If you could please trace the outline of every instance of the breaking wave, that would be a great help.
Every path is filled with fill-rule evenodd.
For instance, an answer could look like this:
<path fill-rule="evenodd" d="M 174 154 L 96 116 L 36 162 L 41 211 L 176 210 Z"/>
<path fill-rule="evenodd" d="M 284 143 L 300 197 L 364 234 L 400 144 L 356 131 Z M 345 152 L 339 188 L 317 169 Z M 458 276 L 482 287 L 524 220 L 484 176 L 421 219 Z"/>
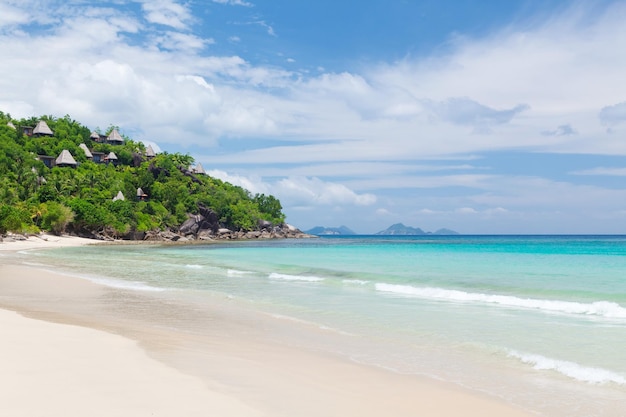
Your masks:
<path fill-rule="evenodd" d="M 539 355 L 522 353 L 515 351 L 510 351 L 508 356 L 518 359 L 523 363 L 530 365 L 537 370 L 547 370 L 554 371 L 573 379 L 592 384 L 599 384 L 614 383 L 620 385 L 626 385 L 626 377 L 612 371 L 600 368 L 592 367 L 587 367 L 573 362 L 549 358 Z"/>
<path fill-rule="evenodd" d="M 464 292 L 465 291 L 428 287 L 421 288 L 412 286 L 377 283 L 376 290 L 383 292 L 428 299 L 468 302 L 477 302 L 504 306 L 570 314 L 575 314 L 613 318 L 626 318 L 626 309 L 617 303 L 606 301 L 600 301 L 589 303 L 567 301 L 524 298 L 514 296 Z"/>
<path fill-rule="evenodd" d="M 324 281 L 324 278 L 313 276 L 300 276 L 284 274 L 275 273 L 271 273 L 269 276 L 270 279 L 277 280 L 296 281 L 317 282 Z"/>

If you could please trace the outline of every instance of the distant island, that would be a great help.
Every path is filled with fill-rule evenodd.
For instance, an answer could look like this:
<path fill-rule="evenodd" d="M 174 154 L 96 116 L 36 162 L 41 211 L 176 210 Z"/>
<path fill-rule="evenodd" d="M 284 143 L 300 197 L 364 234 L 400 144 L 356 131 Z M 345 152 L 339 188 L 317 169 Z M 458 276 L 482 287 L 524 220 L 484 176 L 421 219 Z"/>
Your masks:
<path fill-rule="evenodd" d="M 355 235 L 356 233 L 349 228 L 343 225 L 339 227 L 329 227 L 317 226 L 305 232 L 306 233 L 312 235 Z"/>
<path fill-rule="evenodd" d="M 405 225 L 401 223 L 397 223 L 380 232 L 376 233 L 376 235 L 458 235 L 459 233 L 455 231 L 448 229 L 443 228 L 438 230 L 434 232 L 426 232 L 419 228 L 415 228 Z"/>
<path fill-rule="evenodd" d="M 439 229 L 434 232 L 427 232 L 419 228 L 414 228 L 401 223 L 397 223 L 382 231 L 375 233 L 375 235 L 403 235 L 407 236 L 424 235 L 458 235 L 458 232 L 445 228 Z M 339 227 L 331 227 L 317 226 L 304 232 L 308 234 L 320 236 L 337 235 L 356 235 L 356 233 L 348 227 L 343 225 Z"/>

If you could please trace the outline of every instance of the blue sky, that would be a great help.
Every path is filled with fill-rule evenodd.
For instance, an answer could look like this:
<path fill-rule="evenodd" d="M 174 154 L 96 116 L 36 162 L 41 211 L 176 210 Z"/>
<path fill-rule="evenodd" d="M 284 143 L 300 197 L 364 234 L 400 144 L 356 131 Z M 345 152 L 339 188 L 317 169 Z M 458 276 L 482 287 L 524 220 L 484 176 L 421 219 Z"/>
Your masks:
<path fill-rule="evenodd" d="M 626 24 L 626 4 L 622 1 L 476 1 L 394 0 L 346 1 L 228 0 L 182 1 L 0 0 L 0 109 L 18 118 L 47 114 L 61 117 L 67 114 L 94 129 L 117 124 L 126 135 L 166 151 L 190 153 L 210 174 L 251 190 L 280 197 L 288 222 L 304 230 L 317 226 L 347 226 L 359 233 L 374 233 L 398 222 L 432 231 L 444 227 L 467 233 L 626 233 Z"/>

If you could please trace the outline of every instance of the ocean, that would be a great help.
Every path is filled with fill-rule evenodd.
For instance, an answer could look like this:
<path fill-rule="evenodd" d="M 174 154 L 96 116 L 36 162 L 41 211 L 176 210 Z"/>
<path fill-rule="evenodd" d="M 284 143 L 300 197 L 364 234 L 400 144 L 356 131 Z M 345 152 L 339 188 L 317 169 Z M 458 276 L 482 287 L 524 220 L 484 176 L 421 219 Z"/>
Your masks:
<path fill-rule="evenodd" d="M 130 245 L 92 246 L 39 251 L 28 260 L 124 291 L 147 294 L 165 302 L 174 301 L 191 306 L 190 311 L 199 311 L 217 300 L 257 312 L 297 330 L 267 332 L 280 343 L 341 355 L 353 361 L 384 368 L 392 372 L 424 376 L 453 383 L 501 399 L 543 416 L 625 416 L 626 408 L 626 236 L 427 236 L 341 236 L 312 239 L 229 242 L 200 245 Z M 202 331 L 183 317 L 166 325 Z"/>

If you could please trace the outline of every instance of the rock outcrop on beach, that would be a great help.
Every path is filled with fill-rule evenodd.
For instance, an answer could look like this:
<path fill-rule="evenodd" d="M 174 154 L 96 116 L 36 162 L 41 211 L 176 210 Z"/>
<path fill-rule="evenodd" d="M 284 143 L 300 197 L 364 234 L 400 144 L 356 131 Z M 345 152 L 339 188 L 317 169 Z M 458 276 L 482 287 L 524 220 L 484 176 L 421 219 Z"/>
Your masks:
<path fill-rule="evenodd" d="M 185 228 L 177 233 L 172 231 L 153 231 L 145 233 L 141 240 L 148 241 L 177 242 L 207 241 L 218 240 L 238 240 L 261 239 L 274 239 L 309 238 L 316 237 L 301 231 L 295 227 L 285 223 L 277 225 L 268 224 L 258 230 L 250 231 L 236 231 L 225 228 L 219 228 L 215 231 L 212 227 L 204 228 L 197 226 L 204 223 L 204 219 L 198 219 L 199 215 L 192 215 L 188 221 L 184 223 Z"/>

